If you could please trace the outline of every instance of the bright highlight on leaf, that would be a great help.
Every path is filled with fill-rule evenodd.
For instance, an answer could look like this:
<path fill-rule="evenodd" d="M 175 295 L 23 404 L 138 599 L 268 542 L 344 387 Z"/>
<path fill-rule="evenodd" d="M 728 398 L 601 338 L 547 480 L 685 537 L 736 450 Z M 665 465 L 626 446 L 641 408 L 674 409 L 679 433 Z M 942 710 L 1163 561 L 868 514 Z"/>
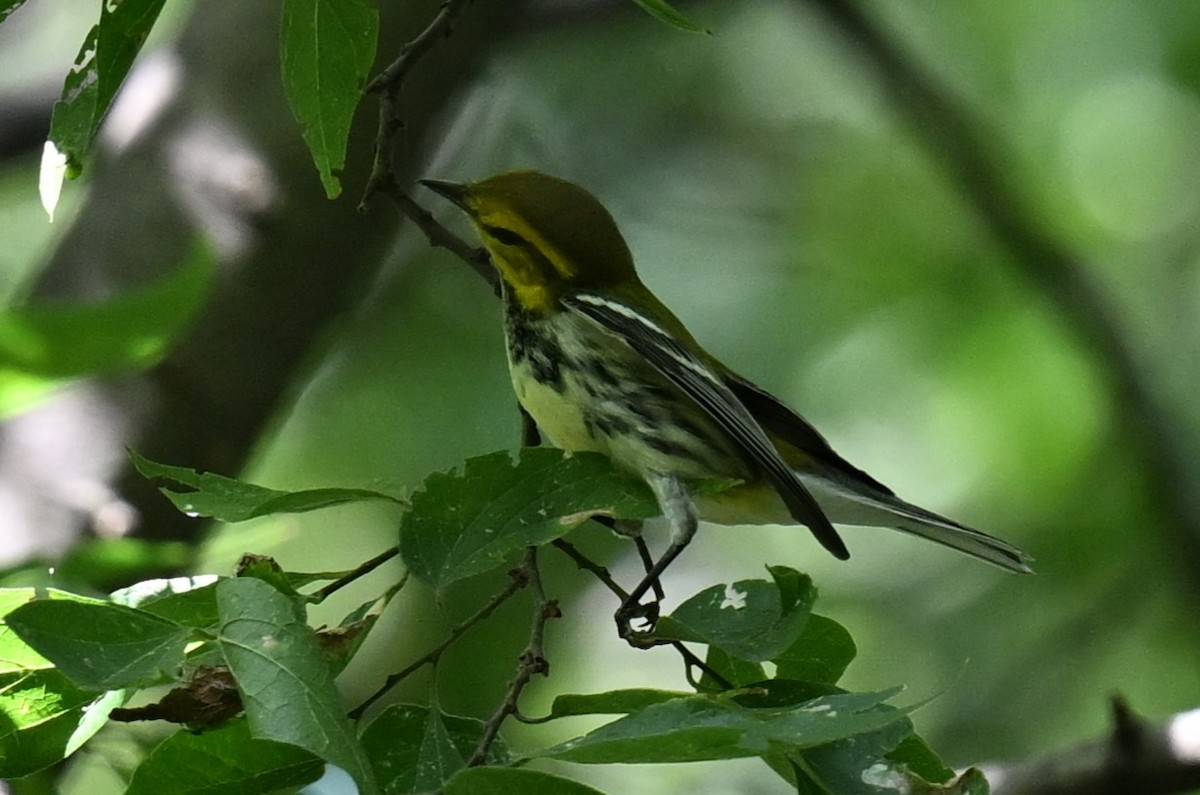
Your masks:
<path fill-rule="evenodd" d="M 62 186 L 67 174 L 68 160 L 66 155 L 58 150 L 52 141 L 45 141 L 39 172 L 38 188 L 42 205 L 52 223 L 54 219 L 54 213 L 60 198 Z"/>

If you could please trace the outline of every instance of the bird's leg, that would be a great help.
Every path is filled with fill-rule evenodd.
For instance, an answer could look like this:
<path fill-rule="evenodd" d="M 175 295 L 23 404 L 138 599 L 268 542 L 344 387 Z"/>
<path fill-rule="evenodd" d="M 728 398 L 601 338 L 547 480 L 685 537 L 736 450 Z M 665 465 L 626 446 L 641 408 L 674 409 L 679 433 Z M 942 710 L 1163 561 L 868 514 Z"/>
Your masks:
<path fill-rule="evenodd" d="M 614 533 L 622 537 L 630 539 L 634 542 L 640 559 L 643 565 L 644 572 L 649 573 L 655 563 L 642 534 L 643 520 L 609 519 L 604 522 Z M 656 579 L 652 585 L 655 594 L 656 600 L 661 601 L 664 597 L 660 582 Z"/>
<path fill-rule="evenodd" d="M 660 558 L 648 568 L 644 577 L 625 599 L 614 616 L 620 637 L 635 646 L 648 645 L 639 641 L 639 636 L 650 632 L 658 616 L 658 601 L 645 605 L 641 605 L 641 598 L 653 588 L 659 600 L 663 597 L 659 580 L 662 574 L 694 537 L 698 523 L 694 503 L 683 482 L 677 475 L 655 472 L 646 474 L 646 480 L 655 494 L 671 532 L 669 546 Z M 651 627 L 644 631 L 635 631 L 632 626 L 632 620 L 641 618 L 650 622 Z"/>

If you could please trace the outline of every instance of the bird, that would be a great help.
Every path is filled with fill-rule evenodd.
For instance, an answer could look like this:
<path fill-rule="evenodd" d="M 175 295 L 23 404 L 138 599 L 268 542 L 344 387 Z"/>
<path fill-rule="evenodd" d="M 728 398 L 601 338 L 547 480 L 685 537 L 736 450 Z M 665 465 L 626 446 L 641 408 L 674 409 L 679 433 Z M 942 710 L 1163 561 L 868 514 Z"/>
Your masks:
<path fill-rule="evenodd" d="M 471 221 L 499 276 L 508 366 L 517 400 L 551 444 L 568 452 L 594 451 L 608 456 L 617 466 L 641 477 L 653 492 L 670 530 L 669 545 L 617 611 L 618 630 L 628 640 L 632 617 L 647 616 L 641 600 L 694 537 L 700 520 L 723 525 L 803 525 L 834 558 L 848 559 L 849 551 L 834 525 L 888 527 L 943 544 L 1011 572 L 1030 573 L 1031 557 L 1009 543 L 900 498 L 888 487 L 838 454 L 824 437 L 793 408 L 709 354 L 680 321 L 639 278 L 630 250 L 611 213 L 586 188 L 534 170 L 513 170 L 468 184 L 426 178 L 420 182 L 461 209 Z M 737 484 L 724 490 L 696 490 L 696 482 L 728 478 Z"/>

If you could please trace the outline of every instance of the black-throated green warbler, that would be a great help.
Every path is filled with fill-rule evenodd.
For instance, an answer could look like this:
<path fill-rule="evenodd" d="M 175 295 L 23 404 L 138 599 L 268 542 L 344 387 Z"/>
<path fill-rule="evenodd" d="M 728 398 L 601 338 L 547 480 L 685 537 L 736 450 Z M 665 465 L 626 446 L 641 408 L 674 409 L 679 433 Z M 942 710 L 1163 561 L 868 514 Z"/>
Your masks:
<path fill-rule="evenodd" d="M 707 353 L 680 322 L 638 278 L 631 254 L 610 213 L 589 193 L 575 184 L 533 171 L 514 171 L 466 185 L 425 179 L 422 183 L 463 209 L 474 224 L 501 277 L 509 367 L 517 398 L 552 444 L 569 451 L 598 451 L 643 477 L 654 492 L 673 531 L 670 546 L 623 607 L 629 611 L 694 535 L 698 518 L 722 524 L 804 524 L 827 550 L 842 560 L 850 555 L 832 523 L 890 527 L 942 543 L 1011 571 L 1029 572 L 1026 555 L 1010 544 L 909 503 L 838 455 L 820 434 L 796 412 Z M 738 479 L 742 484 L 714 495 L 692 498 L 688 482 L 712 478 Z"/>

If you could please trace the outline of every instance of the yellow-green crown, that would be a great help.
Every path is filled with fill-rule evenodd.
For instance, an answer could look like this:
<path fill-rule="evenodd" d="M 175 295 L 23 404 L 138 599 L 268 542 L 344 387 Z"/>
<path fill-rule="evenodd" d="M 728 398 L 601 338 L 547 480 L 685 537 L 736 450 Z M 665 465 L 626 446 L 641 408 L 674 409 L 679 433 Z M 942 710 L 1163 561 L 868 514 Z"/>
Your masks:
<path fill-rule="evenodd" d="M 503 277 L 526 303 L 534 305 L 552 301 L 566 289 L 610 287 L 636 279 L 632 258 L 612 216 L 594 196 L 574 183 L 531 170 L 505 172 L 467 185 L 424 180 L 424 184 L 455 202 L 470 215 Z"/>

